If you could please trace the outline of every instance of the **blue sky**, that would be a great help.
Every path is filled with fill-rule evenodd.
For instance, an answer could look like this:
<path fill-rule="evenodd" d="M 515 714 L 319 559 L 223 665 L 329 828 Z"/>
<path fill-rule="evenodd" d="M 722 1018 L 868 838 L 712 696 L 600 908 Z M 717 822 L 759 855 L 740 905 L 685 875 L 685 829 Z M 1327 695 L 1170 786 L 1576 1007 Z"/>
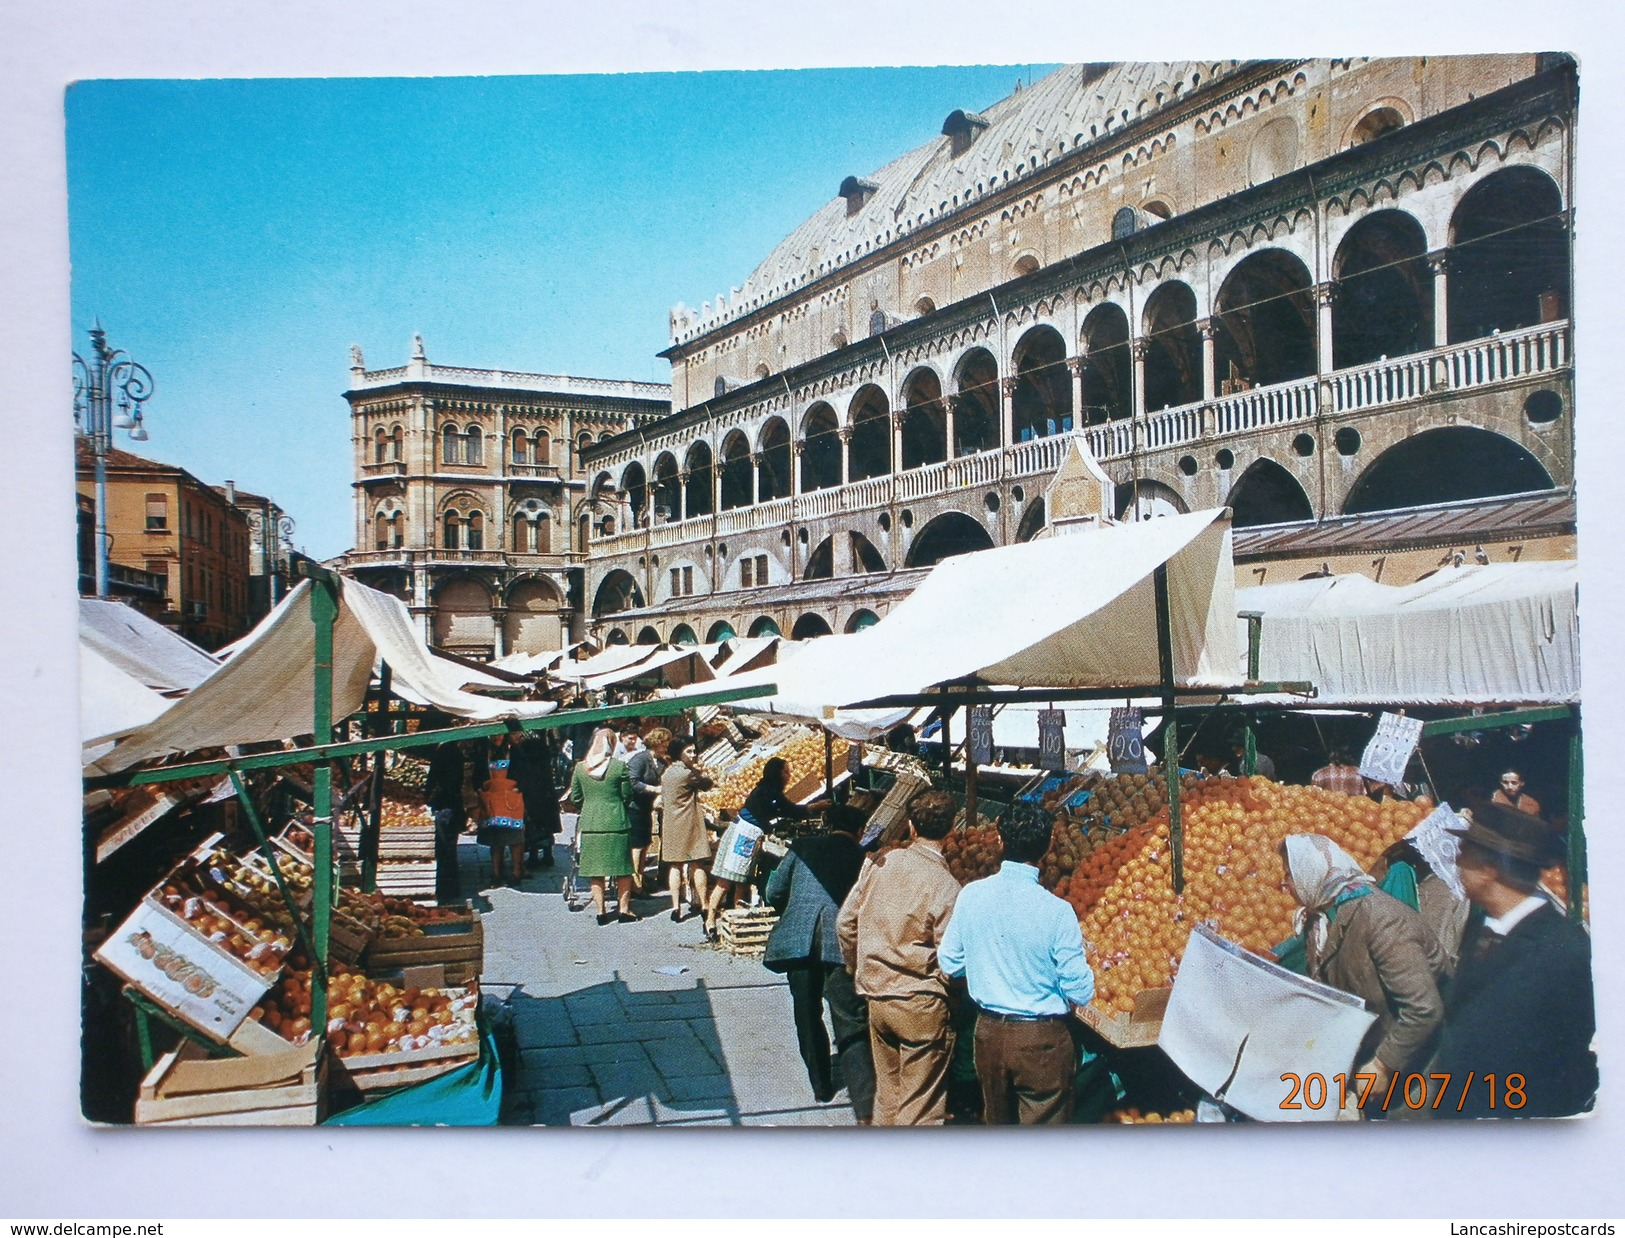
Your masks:
<path fill-rule="evenodd" d="M 445 364 L 666 381 L 667 311 L 680 300 L 696 306 L 742 280 L 783 236 L 833 195 L 843 176 L 868 172 L 935 135 L 951 109 L 986 107 L 1047 65 L 514 77 L 79 82 L 66 94 L 74 346 L 83 353 L 93 319 L 156 377 L 145 454 L 277 499 L 297 521 L 296 542 L 320 558 L 348 548 L 352 525 L 347 409 L 348 345 L 360 343 L 370 369 L 405 363 L 413 332 L 422 331 L 430 359 Z"/>

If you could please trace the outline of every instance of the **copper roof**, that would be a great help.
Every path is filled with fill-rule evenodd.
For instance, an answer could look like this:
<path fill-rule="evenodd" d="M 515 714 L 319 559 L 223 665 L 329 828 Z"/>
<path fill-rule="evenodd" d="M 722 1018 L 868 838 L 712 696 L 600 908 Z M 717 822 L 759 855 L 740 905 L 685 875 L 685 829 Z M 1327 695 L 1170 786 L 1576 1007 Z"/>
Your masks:
<path fill-rule="evenodd" d="M 1393 550 L 1520 537 L 1561 535 L 1575 531 L 1576 499 L 1569 491 L 1552 491 L 1414 508 L 1310 522 L 1238 528 L 1233 532 L 1235 560 L 1376 550 Z"/>

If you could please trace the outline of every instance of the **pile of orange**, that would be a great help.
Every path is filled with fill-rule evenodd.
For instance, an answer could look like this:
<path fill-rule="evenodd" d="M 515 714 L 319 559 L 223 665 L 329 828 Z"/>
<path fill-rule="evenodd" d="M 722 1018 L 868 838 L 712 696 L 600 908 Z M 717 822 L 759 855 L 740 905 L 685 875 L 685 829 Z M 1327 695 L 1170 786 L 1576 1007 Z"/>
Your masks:
<path fill-rule="evenodd" d="M 1257 777 L 1204 781 L 1183 801 L 1184 890 L 1176 895 L 1172 889 L 1169 823 L 1166 810 L 1144 828 L 1098 850 L 1072 877 L 1065 894 L 1078 910 L 1096 983 L 1095 1004 L 1103 1010 L 1128 1013 L 1139 990 L 1170 985 L 1193 927 L 1202 923 L 1251 950 L 1266 951 L 1291 934 L 1295 901 L 1284 889 L 1278 846 L 1289 833 L 1315 833 L 1333 839 L 1368 871 L 1385 849 L 1413 828 L 1430 809 L 1428 805 L 1399 802 L 1379 803 L 1310 787 L 1285 786 Z M 1104 869 L 1115 862 L 1119 866 L 1110 877 Z"/>
<path fill-rule="evenodd" d="M 991 875 L 999 869 L 1003 856 L 1003 844 L 995 822 L 982 820 L 974 825 L 961 825 L 950 832 L 943 841 L 943 854 L 951 873 L 962 885 Z"/>
<path fill-rule="evenodd" d="M 1165 1115 L 1156 1112 L 1142 1113 L 1136 1106 L 1108 1113 L 1101 1122 L 1111 1124 L 1193 1124 L 1196 1119 L 1195 1111 L 1191 1109 L 1178 1110 Z"/>

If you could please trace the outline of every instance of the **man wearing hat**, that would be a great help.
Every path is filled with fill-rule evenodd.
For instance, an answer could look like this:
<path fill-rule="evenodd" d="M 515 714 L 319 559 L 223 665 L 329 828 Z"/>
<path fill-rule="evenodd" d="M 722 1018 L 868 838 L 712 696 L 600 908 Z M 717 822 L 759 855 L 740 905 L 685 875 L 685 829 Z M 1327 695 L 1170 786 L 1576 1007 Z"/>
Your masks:
<path fill-rule="evenodd" d="M 1455 831 L 1461 839 L 1457 870 L 1474 910 L 1463 939 L 1458 971 L 1445 997 L 1444 1034 L 1429 1072 L 1447 1076 L 1446 1092 L 1433 1117 L 1567 1116 L 1590 1109 L 1597 1085 L 1597 1065 L 1591 1047 L 1595 1018 L 1589 937 L 1535 889 L 1542 869 L 1563 855 L 1563 835 L 1539 818 L 1510 807 L 1488 804 L 1474 809 L 1471 822 Z M 1509 1076 L 1522 1076 L 1523 1088 L 1509 1091 Z"/>

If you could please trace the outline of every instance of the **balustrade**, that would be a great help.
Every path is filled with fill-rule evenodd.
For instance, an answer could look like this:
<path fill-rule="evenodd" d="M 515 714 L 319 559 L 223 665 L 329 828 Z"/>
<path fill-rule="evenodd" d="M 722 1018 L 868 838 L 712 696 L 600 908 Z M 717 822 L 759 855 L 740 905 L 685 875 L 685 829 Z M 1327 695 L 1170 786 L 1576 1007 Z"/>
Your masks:
<path fill-rule="evenodd" d="M 1214 403 L 1217 431 L 1221 436 L 1313 418 L 1317 413 L 1318 379 L 1312 377 L 1243 392 L 1222 398 Z"/>

